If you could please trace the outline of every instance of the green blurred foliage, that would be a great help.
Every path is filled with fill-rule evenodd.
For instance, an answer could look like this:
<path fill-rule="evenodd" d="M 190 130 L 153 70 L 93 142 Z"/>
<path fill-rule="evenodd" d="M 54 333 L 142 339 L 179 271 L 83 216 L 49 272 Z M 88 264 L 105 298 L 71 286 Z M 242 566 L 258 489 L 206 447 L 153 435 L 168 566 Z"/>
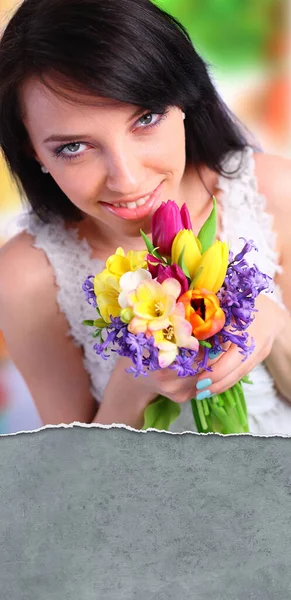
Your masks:
<path fill-rule="evenodd" d="M 277 35 L 280 24 L 280 17 L 285 0 L 153 0 L 159 7 L 178 18 L 188 31 L 195 47 L 205 60 L 217 67 L 236 70 L 251 66 L 257 66 L 264 63 L 269 58 L 267 49 L 273 37 Z"/>

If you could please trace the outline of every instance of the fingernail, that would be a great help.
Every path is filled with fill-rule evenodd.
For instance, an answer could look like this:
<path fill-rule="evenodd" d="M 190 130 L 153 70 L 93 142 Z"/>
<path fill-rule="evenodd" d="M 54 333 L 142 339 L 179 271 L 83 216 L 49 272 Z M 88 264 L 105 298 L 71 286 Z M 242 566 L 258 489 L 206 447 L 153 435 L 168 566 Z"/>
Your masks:
<path fill-rule="evenodd" d="M 196 388 L 199 390 L 203 390 L 201 389 L 208 388 L 211 384 L 212 386 L 212 380 L 209 378 L 204 378 L 206 379 L 199 380 L 196 385 Z"/>
<path fill-rule="evenodd" d="M 209 389 L 202 391 L 197 394 L 196 398 L 198 401 L 207 398 L 211 397 L 212 395 Z"/>
<path fill-rule="evenodd" d="M 213 359 L 219 356 L 222 352 L 223 351 L 220 351 L 210 350 L 208 356 L 211 359 Z"/>

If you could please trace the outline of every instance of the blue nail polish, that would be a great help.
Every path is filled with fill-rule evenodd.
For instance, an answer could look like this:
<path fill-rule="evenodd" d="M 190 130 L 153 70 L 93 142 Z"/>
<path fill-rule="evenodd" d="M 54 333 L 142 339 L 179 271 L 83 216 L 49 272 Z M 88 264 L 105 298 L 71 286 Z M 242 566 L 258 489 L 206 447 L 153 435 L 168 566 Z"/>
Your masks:
<path fill-rule="evenodd" d="M 196 398 L 198 401 L 207 398 L 211 397 L 212 395 L 209 389 L 202 391 L 197 394 Z"/>
<path fill-rule="evenodd" d="M 210 350 L 208 356 L 210 359 L 214 359 L 218 357 L 222 352 L 223 351 L 220 351 Z"/>
<path fill-rule="evenodd" d="M 196 388 L 199 390 L 203 390 L 201 389 L 208 388 L 211 384 L 212 386 L 212 380 L 209 378 L 204 378 L 206 379 L 199 380 L 196 385 Z"/>

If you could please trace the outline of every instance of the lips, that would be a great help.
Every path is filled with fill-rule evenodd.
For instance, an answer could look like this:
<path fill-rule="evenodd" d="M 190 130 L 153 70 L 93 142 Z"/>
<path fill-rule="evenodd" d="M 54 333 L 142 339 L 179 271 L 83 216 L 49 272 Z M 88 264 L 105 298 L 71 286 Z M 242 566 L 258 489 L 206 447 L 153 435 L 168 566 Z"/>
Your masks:
<path fill-rule="evenodd" d="M 151 194 L 147 194 L 147 195 L 143 197 L 138 199 L 137 201 L 133 201 L 125 203 L 114 203 L 113 206 L 118 208 L 121 207 L 132 209 L 135 208 L 142 206 L 149 200 Z"/>
<path fill-rule="evenodd" d="M 129 220 L 136 220 L 141 219 L 149 215 L 155 210 L 156 204 L 160 196 L 161 191 L 162 181 L 151 194 L 138 199 L 136 202 L 110 204 L 108 203 L 100 202 L 100 205 L 106 210 L 122 219 Z"/>

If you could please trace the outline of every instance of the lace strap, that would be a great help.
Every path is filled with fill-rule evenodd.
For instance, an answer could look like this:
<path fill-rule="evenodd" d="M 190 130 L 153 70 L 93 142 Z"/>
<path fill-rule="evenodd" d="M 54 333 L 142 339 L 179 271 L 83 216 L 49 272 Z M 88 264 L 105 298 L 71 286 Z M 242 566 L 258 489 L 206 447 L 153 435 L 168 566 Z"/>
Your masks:
<path fill-rule="evenodd" d="M 255 172 L 254 150 L 248 146 L 244 151 L 227 156 L 223 165 L 225 172 L 233 177 L 220 176 L 218 187 L 223 191 L 222 198 L 222 238 L 229 243 L 233 250 L 238 251 L 241 247 L 243 241 L 239 238 L 253 239 L 259 251 L 248 254 L 248 258 L 264 272 L 274 279 L 275 275 L 282 273 L 283 269 L 279 262 L 279 254 L 276 249 L 277 235 L 273 229 L 273 216 L 266 211 L 266 199 L 264 195 L 259 193 L 257 180 Z M 267 295 L 283 308 L 287 310 L 284 304 L 280 287 L 274 283 L 274 292 Z"/>
<path fill-rule="evenodd" d="M 85 344 L 88 338 L 88 331 L 81 322 L 86 319 L 96 318 L 96 310 L 85 301 L 82 285 L 88 275 L 97 273 L 102 268 L 103 262 L 90 259 L 90 249 L 86 240 L 79 240 L 75 229 L 66 230 L 62 219 L 55 219 L 53 223 L 44 224 L 36 215 L 26 214 L 20 217 L 18 221 L 18 227 L 34 236 L 34 246 L 44 251 L 52 267 L 57 287 L 57 299 L 60 309 L 64 314 L 69 324 L 69 330 L 67 335 L 72 337 L 75 343 L 79 347 Z"/>

